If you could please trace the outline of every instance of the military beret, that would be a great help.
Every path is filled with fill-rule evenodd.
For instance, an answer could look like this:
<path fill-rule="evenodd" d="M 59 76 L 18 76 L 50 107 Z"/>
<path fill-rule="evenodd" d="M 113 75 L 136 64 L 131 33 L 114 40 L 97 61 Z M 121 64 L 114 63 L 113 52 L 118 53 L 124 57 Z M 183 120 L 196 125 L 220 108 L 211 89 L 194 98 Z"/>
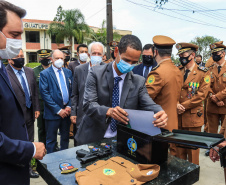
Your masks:
<path fill-rule="evenodd" d="M 224 44 L 223 46 L 223 41 L 219 41 L 219 42 L 214 43 L 210 45 L 209 44 L 211 51 L 211 53 L 217 52 L 225 49 L 226 47 Z"/>
<path fill-rule="evenodd" d="M 37 52 L 39 56 L 39 57 L 43 58 L 44 57 L 50 57 L 51 55 L 52 50 L 48 49 L 41 49 L 37 51 Z"/>
<path fill-rule="evenodd" d="M 153 42 L 155 47 L 161 49 L 171 49 L 176 42 L 172 39 L 169 37 L 161 35 L 157 35 L 153 37 Z"/>
<path fill-rule="evenodd" d="M 176 44 L 176 46 L 177 50 L 178 48 L 178 52 L 177 55 L 178 55 L 185 52 L 192 50 L 197 51 L 198 50 L 198 46 L 194 44 L 190 43 L 180 43 Z"/>

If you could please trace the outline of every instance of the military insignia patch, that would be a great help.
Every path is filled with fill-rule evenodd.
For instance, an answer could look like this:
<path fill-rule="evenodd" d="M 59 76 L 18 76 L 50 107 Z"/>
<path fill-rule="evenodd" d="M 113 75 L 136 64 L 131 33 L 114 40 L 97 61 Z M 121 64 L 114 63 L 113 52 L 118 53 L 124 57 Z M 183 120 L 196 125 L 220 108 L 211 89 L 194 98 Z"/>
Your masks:
<path fill-rule="evenodd" d="M 210 83 L 210 76 L 208 74 L 204 79 L 204 80 L 206 83 Z"/>
<path fill-rule="evenodd" d="M 109 176 L 115 175 L 116 173 L 114 170 L 110 169 L 103 169 L 103 171 L 104 175 Z"/>
<path fill-rule="evenodd" d="M 217 48 L 216 47 L 216 45 L 215 44 L 211 44 L 210 48 L 213 49 Z"/>
<path fill-rule="evenodd" d="M 155 78 L 154 75 L 150 75 L 147 81 L 147 83 L 151 85 L 152 84 L 155 82 Z"/>
<path fill-rule="evenodd" d="M 176 49 L 178 49 L 178 50 L 182 48 L 183 47 L 179 44 L 176 44 Z"/>

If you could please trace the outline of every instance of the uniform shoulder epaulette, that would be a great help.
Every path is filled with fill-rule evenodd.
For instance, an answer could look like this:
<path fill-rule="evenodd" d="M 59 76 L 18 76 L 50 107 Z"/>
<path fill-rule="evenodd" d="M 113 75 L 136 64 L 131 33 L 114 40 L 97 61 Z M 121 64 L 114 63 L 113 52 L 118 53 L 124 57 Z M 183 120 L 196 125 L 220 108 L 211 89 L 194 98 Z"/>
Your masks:
<path fill-rule="evenodd" d="M 208 68 L 202 66 L 198 66 L 198 69 L 203 70 L 201 71 L 207 72 L 208 70 Z"/>
<path fill-rule="evenodd" d="M 152 71 L 157 69 L 160 65 L 158 65 L 152 69 Z"/>
<path fill-rule="evenodd" d="M 181 71 L 184 67 L 185 66 L 178 66 L 178 67 Z"/>

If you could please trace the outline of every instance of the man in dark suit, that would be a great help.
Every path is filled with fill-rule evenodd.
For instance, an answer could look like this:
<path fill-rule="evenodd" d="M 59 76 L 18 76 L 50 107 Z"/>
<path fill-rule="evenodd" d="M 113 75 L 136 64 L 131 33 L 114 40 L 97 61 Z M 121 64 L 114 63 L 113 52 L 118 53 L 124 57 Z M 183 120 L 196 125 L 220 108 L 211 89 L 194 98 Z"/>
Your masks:
<path fill-rule="evenodd" d="M 71 111 L 71 118 L 70 116 L 71 121 L 74 125 L 74 135 L 75 135 L 77 131 L 81 121 L 84 114 L 83 109 L 82 111 L 83 102 L 83 98 L 84 94 L 85 84 L 87 77 L 89 71 L 92 66 L 92 62 L 88 62 L 75 68 L 74 78 L 73 79 L 72 94 L 71 98 L 72 102 Z M 104 47 L 103 49 L 102 45 L 93 43 L 92 46 L 90 55 L 93 56 L 92 51 L 96 50 L 98 52 L 102 53 L 102 57 L 104 53 Z M 77 146 L 77 143 L 75 139 L 74 141 L 74 145 Z M 102 63 L 101 61 L 100 65 L 104 65 L 103 61 Z"/>
<path fill-rule="evenodd" d="M 88 46 L 84 44 L 80 44 L 77 48 L 77 50 L 78 60 L 74 61 L 75 62 L 70 62 L 68 68 L 69 69 L 72 71 L 72 75 L 74 76 L 74 73 L 75 67 L 80 66 L 78 65 L 86 63 L 89 56 L 88 53 Z"/>
<path fill-rule="evenodd" d="M 23 111 L 25 122 L 27 129 L 28 133 L 29 141 L 34 142 L 34 120 L 38 118 L 40 114 L 40 110 L 38 96 L 37 86 L 36 81 L 33 70 L 31 68 L 25 67 L 24 66 L 24 55 L 22 50 L 21 50 L 18 56 L 12 59 L 7 60 L 9 64 L 6 68 L 9 78 L 10 82 L 18 100 Z M 38 178 L 39 176 L 38 174 L 33 171 L 31 167 L 30 168 L 30 177 L 33 178 Z"/>
<path fill-rule="evenodd" d="M 89 73 L 86 81 L 83 104 L 83 109 L 85 113 L 75 138 L 79 144 L 83 144 L 97 141 L 106 138 L 110 138 L 117 135 L 117 122 L 128 124 L 128 115 L 124 109 L 136 109 L 151 111 L 155 113 L 154 117 L 157 119 L 153 122 L 155 126 L 162 127 L 166 126 L 167 122 L 167 116 L 160 106 L 154 103 L 152 99 L 149 96 L 145 84 L 145 79 L 137 75 L 134 75 L 131 71 L 139 59 L 142 49 L 142 45 L 140 41 L 136 36 L 131 35 L 127 35 L 122 37 L 118 47 L 115 48 L 116 58 L 114 62 L 96 67 L 92 67 Z"/>
<path fill-rule="evenodd" d="M 71 109 L 71 100 L 70 100 L 72 85 L 72 74 L 70 70 L 62 67 L 64 63 L 64 57 L 63 53 L 59 50 L 55 50 L 52 55 L 52 60 L 53 64 L 48 68 L 44 70 L 40 73 L 40 78 L 39 85 L 40 93 L 44 102 L 44 118 L 46 122 L 46 144 L 47 152 L 50 153 L 55 152 L 55 147 L 57 139 L 57 130 L 60 129 L 61 136 L 60 147 L 61 150 L 68 148 L 69 140 L 70 117 Z"/>
<path fill-rule="evenodd" d="M 7 72 L 1 60 L 2 59 L 9 59 L 17 56 L 22 46 L 21 37 L 22 32 L 23 34 L 22 23 L 21 18 L 25 16 L 26 12 L 25 10 L 5 1 L 0 1 L 0 13 L 1 17 L 0 26 L 0 180 L 1 184 L 9 184 L 26 185 L 30 184 L 29 175 L 29 163 L 32 157 L 36 158 L 41 160 L 45 154 L 45 148 L 43 143 L 38 143 L 36 142 L 32 143 L 28 141 L 28 137 L 22 109 L 12 88 L 9 80 Z M 16 48 L 15 50 L 11 50 L 9 46 L 8 39 L 10 39 L 12 48 Z"/>
<path fill-rule="evenodd" d="M 132 70 L 134 74 L 137 74 L 144 77 L 146 80 L 150 70 L 151 72 L 153 68 L 157 66 L 157 63 L 153 57 L 153 45 L 151 44 L 147 44 L 143 47 L 142 56 L 142 63 L 134 67 L 134 69 Z"/>

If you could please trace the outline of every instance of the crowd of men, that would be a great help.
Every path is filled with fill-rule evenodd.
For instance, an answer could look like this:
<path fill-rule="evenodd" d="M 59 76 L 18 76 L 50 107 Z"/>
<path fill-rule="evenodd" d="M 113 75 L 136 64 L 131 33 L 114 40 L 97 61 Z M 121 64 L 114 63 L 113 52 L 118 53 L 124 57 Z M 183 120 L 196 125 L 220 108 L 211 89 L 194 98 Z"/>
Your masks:
<path fill-rule="evenodd" d="M 199 46 L 189 43 L 177 43 L 170 37 L 159 35 L 153 37 L 153 44 L 146 44 L 142 49 L 142 44 L 138 37 L 131 35 L 123 36 L 119 43 L 112 41 L 111 59 L 107 60 L 104 45 L 99 42 L 93 42 L 89 45 L 81 44 L 77 47 L 77 59 L 72 59 L 69 49 L 65 47 L 52 51 L 44 48 L 38 51 L 40 65 L 33 69 L 24 66 L 24 58 L 21 39 L 23 31 L 21 19 L 27 14 L 25 10 L 5 1 L 0 1 L 0 14 L 1 18 L 0 27 L 0 59 L 7 59 L 8 63 L 6 68 L 1 60 L 0 65 L 0 179 L 3 184 L 29 184 L 29 177 L 39 177 L 36 173 L 32 171 L 30 163 L 32 158 L 41 159 L 47 154 L 68 148 L 70 135 L 74 140 L 74 146 L 94 142 L 106 138 L 111 138 L 117 136 L 117 124 L 128 124 L 128 113 L 123 109 L 129 109 L 153 111 L 155 120 L 153 122 L 154 126 L 170 130 L 177 129 L 200 132 L 205 123 L 205 131 L 211 133 L 218 133 L 218 125 L 223 125 L 219 133 L 226 136 L 225 128 L 226 124 L 224 120 L 226 111 L 226 81 L 225 46 L 222 41 L 210 45 L 211 57 L 206 64 L 202 62 L 202 56 L 196 54 Z M 199 165 L 199 150 L 180 148 L 170 145 L 170 154 Z M 181 65 L 177 67 L 171 60 L 172 48 L 176 44 Z M 34 142 L 34 124 L 36 118 L 38 125 L 38 136 L 39 142 Z M 217 153 L 212 150 L 209 155 L 213 161 L 219 160 Z M 58 148 L 57 138 L 58 130 L 60 135 L 60 147 Z M 140 56 L 142 56 L 142 63 L 138 64 Z"/>

